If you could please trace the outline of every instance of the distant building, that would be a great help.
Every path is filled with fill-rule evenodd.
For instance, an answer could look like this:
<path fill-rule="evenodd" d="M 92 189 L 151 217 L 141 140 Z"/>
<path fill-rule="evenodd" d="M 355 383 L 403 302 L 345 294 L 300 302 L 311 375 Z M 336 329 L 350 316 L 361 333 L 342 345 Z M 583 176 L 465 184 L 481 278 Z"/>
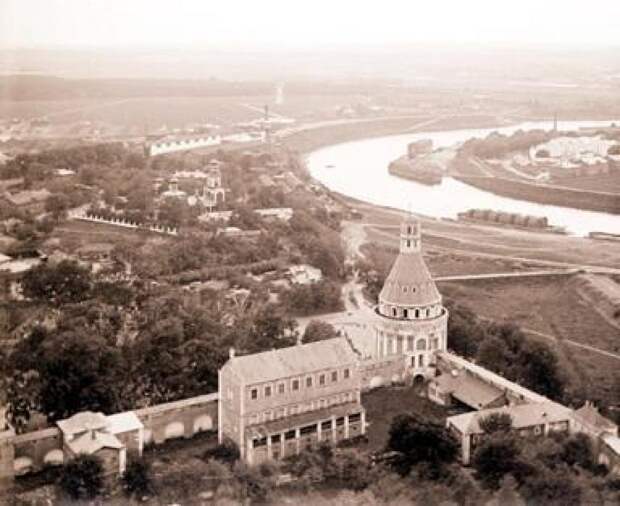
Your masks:
<path fill-rule="evenodd" d="M 295 284 L 299 284 L 303 285 L 315 283 L 321 281 L 322 277 L 322 273 L 321 269 L 305 264 L 295 265 L 289 267 L 289 274 L 291 283 Z"/>
<path fill-rule="evenodd" d="M 168 137 L 145 145 L 145 152 L 147 156 L 154 156 L 174 152 L 214 146 L 221 144 L 222 140 L 219 135 L 199 135 L 197 136 L 187 136 L 180 138 Z"/>
<path fill-rule="evenodd" d="M 263 219 L 268 220 L 277 220 L 287 222 L 292 218 L 294 213 L 292 208 L 266 208 L 264 209 L 256 209 L 255 212 L 260 215 Z"/>
<path fill-rule="evenodd" d="M 51 194 L 47 189 L 40 190 L 29 190 L 11 194 L 6 192 L 2 198 L 15 208 L 28 211 L 37 214 L 43 212 L 45 209 L 45 203 Z"/>
<path fill-rule="evenodd" d="M 569 432 L 572 416 L 572 409 L 553 402 L 536 404 L 524 404 L 481 411 L 476 411 L 455 416 L 449 417 L 447 421 L 447 428 L 460 443 L 462 464 L 468 465 L 475 450 L 484 440 L 486 435 L 480 424 L 481 420 L 492 414 L 508 414 L 512 421 L 512 430 L 522 436 L 545 436 L 552 432 Z"/>
<path fill-rule="evenodd" d="M 361 403 L 362 384 L 357 365 L 357 355 L 343 337 L 244 356 L 236 356 L 231 349 L 231 357 L 219 372 L 219 439 L 229 438 L 239 446 L 242 458 L 252 465 L 271 459 L 278 459 L 295 454 L 317 442 L 324 441 L 336 443 L 365 433 L 365 411 Z"/>

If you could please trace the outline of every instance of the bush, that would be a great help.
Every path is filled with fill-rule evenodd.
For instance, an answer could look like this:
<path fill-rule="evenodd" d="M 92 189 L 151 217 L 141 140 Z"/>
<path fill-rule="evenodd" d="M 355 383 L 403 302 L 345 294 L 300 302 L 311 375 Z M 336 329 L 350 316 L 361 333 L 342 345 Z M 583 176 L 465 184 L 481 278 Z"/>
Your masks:
<path fill-rule="evenodd" d="M 100 459 L 93 455 L 79 455 L 65 464 L 60 477 L 59 485 L 62 490 L 74 500 L 85 499 L 92 499 L 101 493 L 104 487 L 103 465 Z"/>
<path fill-rule="evenodd" d="M 150 464 L 144 460 L 142 459 L 130 462 L 122 478 L 123 487 L 127 495 L 132 495 L 143 496 L 151 494 L 153 492 L 153 488 L 151 476 Z"/>
<path fill-rule="evenodd" d="M 240 452 L 238 447 L 235 442 L 228 438 L 225 438 L 223 442 L 205 452 L 203 456 L 204 460 L 216 460 L 232 466 L 240 457 Z"/>

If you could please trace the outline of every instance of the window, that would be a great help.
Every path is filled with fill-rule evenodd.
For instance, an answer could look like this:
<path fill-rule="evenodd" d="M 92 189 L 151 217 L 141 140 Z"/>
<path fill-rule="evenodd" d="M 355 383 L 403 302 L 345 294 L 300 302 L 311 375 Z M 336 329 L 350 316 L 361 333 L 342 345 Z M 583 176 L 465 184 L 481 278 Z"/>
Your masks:
<path fill-rule="evenodd" d="M 392 314 L 395 318 L 397 315 L 397 310 L 394 306 L 392 309 Z"/>
<path fill-rule="evenodd" d="M 270 397 L 271 395 L 271 386 L 265 386 L 264 391 L 264 396 L 266 397 Z"/>
<path fill-rule="evenodd" d="M 280 434 L 276 434 L 271 436 L 271 440 L 272 444 L 276 444 L 280 443 L 281 439 L 281 435 Z"/>
<path fill-rule="evenodd" d="M 308 388 L 312 387 L 312 377 L 307 377 L 306 380 L 306 387 Z"/>
<path fill-rule="evenodd" d="M 319 384 L 320 386 L 324 386 L 325 384 L 325 374 L 320 374 L 319 377 Z"/>
<path fill-rule="evenodd" d="M 251 390 L 251 398 L 252 400 L 256 400 L 258 397 L 258 389 L 254 388 L 252 389 Z"/>
<path fill-rule="evenodd" d="M 353 414 L 349 415 L 349 422 L 352 423 L 360 422 L 361 420 L 361 413 L 356 413 L 358 414 Z"/>
<path fill-rule="evenodd" d="M 345 418 L 344 417 L 340 417 L 336 419 L 336 426 L 343 426 L 345 422 Z"/>
<path fill-rule="evenodd" d="M 278 393 L 280 394 L 284 394 L 285 392 L 285 385 L 284 383 L 280 383 L 278 386 Z"/>
<path fill-rule="evenodd" d="M 424 367 L 424 355 L 419 355 L 418 360 L 418 367 Z"/>
<path fill-rule="evenodd" d="M 285 440 L 291 440 L 296 438 L 296 432 L 293 428 L 293 430 L 290 430 L 285 433 Z"/>
<path fill-rule="evenodd" d="M 338 381 L 338 373 L 337 371 L 333 371 L 331 374 L 331 381 L 334 382 Z"/>
<path fill-rule="evenodd" d="M 253 447 L 255 448 L 259 447 L 264 446 L 267 444 L 267 438 L 265 437 L 263 438 L 258 438 L 253 440 Z"/>
<path fill-rule="evenodd" d="M 292 381 L 292 390 L 295 391 L 299 390 L 299 380 L 296 379 Z"/>
<path fill-rule="evenodd" d="M 323 421 L 321 424 L 321 430 L 325 431 L 333 429 L 332 428 L 332 421 L 330 420 L 326 421 Z"/>
<path fill-rule="evenodd" d="M 301 428 L 300 431 L 300 435 L 306 435 L 313 434 L 317 432 L 317 426 L 318 425 L 314 424 L 313 425 L 309 425 Z"/>
<path fill-rule="evenodd" d="M 343 374 L 343 378 L 345 379 L 349 379 L 350 375 L 350 371 L 347 367 L 347 369 L 344 369 Z"/>
<path fill-rule="evenodd" d="M 403 309 L 403 316 L 404 318 L 408 318 L 408 309 Z"/>

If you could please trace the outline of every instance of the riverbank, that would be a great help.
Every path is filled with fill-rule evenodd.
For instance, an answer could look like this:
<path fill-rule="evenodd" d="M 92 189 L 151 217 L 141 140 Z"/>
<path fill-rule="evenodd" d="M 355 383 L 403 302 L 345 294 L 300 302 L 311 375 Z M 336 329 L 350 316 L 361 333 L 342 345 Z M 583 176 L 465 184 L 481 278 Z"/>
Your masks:
<path fill-rule="evenodd" d="M 598 192 L 561 187 L 550 185 L 529 183 L 496 176 L 492 177 L 484 176 L 465 176 L 453 175 L 454 178 L 464 183 L 500 196 L 548 205 L 554 205 L 569 208 L 616 214 L 620 214 L 620 194 Z"/>
<path fill-rule="evenodd" d="M 304 156 L 317 149 L 336 144 L 392 135 L 414 133 L 423 129 L 427 131 L 441 131 L 466 128 L 490 128 L 498 126 L 498 115 L 477 115 L 449 116 L 428 114 L 420 115 L 401 116 L 389 118 L 377 118 L 357 120 L 352 120 L 348 122 L 328 122 L 315 126 L 311 125 L 304 129 L 287 135 L 282 139 L 284 143 Z M 513 123 L 511 119 L 506 119 L 505 124 Z"/>

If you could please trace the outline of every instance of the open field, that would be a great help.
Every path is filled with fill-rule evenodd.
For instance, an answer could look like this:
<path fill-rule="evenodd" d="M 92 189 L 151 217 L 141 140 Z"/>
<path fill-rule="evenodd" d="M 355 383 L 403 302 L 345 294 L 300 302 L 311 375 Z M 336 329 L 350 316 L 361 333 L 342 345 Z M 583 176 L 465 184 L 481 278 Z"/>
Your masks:
<path fill-rule="evenodd" d="M 0 101 L 0 118 L 34 118 L 46 116 L 54 123 L 63 124 L 82 121 L 101 122 L 135 129 L 139 134 L 144 134 L 145 126 L 151 131 L 164 125 L 170 128 L 180 127 L 195 122 L 205 122 L 225 125 L 262 118 L 264 104 L 269 104 L 270 111 L 275 115 L 291 116 L 300 120 L 311 120 L 323 118 L 337 117 L 336 109 L 358 100 L 357 96 L 344 94 L 328 95 L 287 95 L 282 104 L 274 104 L 274 95 L 187 97 L 144 97 L 91 99 Z"/>
<path fill-rule="evenodd" d="M 453 253 L 482 258 L 490 258 L 503 257 L 509 260 L 543 266 L 571 267 L 584 265 L 597 266 L 620 270 L 620 243 L 556 234 L 460 222 L 452 220 L 440 220 L 418 216 L 422 224 L 424 237 L 423 244 L 427 249 L 448 250 Z M 402 220 L 407 214 L 403 211 L 375 206 L 352 199 L 344 199 L 362 214 L 362 219 L 357 224 L 364 229 L 367 239 L 391 247 L 396 247 L 399 227 Z"/>
<path fill-rule="evenodd" d="M 618 193 L 620 199 L 620 170 L 615 170 L 609 174 L 593 176 L 570 177 L 564 178 L 553 178 L 553 184 L 560 186 L 593 191 L 608 192 Z"/>
<path fill-rule="evenodd" d="M 488 280 L 442 283 L 439 287 L 443 295 L 469 308 L 481 317 L 498 321 L 509 321 L 536 332 L 555 337 L 557 341 L 554 345 L 573 370 L 568 372 L 575 375 L 582 387 L 593 397 L 605 399 L 610 402 L 620 402 L 620 393 L 614 391 L 616 376 L 620 368 L 620 360 L 614 359 L 573 346 L 562 341 L 571 340 L 615 353 L 620 353 L 620 336 L 618 330 L 603 320 L 590 304 L 581 298 L 577 291 L 572 278 L 553 278 L 537 279 L 528 278 L 519 280 Z"/>

